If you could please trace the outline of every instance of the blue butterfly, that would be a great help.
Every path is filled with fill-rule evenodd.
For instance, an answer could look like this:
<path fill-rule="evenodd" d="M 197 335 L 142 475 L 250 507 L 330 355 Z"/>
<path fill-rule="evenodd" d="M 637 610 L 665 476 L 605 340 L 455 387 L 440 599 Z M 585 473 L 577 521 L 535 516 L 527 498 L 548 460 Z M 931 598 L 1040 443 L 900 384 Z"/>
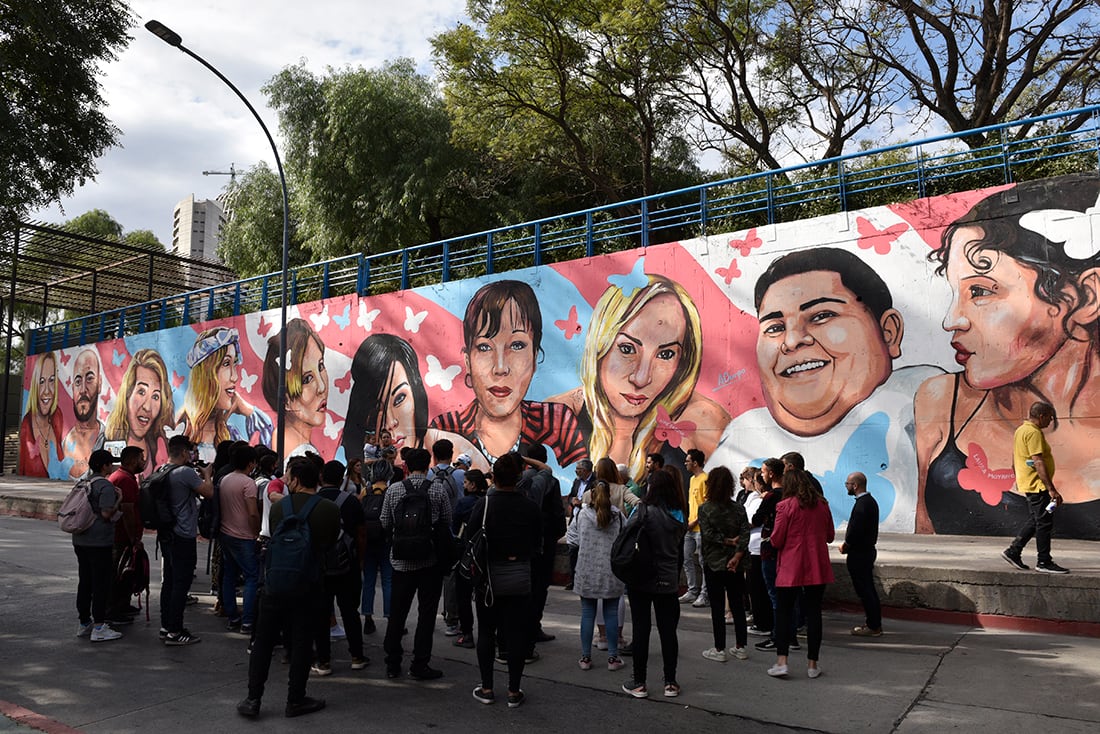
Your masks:
<path fill-rule="evenodd" d="M 345 308 L 341 315 L 332 317 L 332 321 L 336 323 L 341 331 L 345 330 L 350 324 L 350 303 L 344 306 Z"/>
<path fill-rule="evenodd" d="M 854 505 L 854 499 L 848 495 L 844 484 L 849 474 L 858 471 L 867 475 L 867 488 L 875 498 L 880 508 L 880 518 L 888 517 L 895 503 L 896 491 L 892 483 L 879 473 L 889 468 L 890 460 L 886 439 L 890 424 L 890 417 L 884 412 L 880 411 L 871 415 L 858 426 L 846 442 L 838 458 L 834 470 L 826 471 L 823 476 L 819 477 L 836 526 L 847 520 Z"/>
<path fill-rule="evenodd" d="M 117 367 L 121 366 L 125 358 L 125 354 L 119 352 L 116 348 L 113 352 L 112 361 L 113 365 Z"/>
<path fill-rule="evenodd" d="M 637 260 L 630 273 L 618 275 L 610 275 L 606 278 L 611 285 L 617 287 L 622 291 L 625 298 L 630 298 L 635 291 L 643 288 L 648 285 L 649 281 L 644 271 L 644 256 Z"/>

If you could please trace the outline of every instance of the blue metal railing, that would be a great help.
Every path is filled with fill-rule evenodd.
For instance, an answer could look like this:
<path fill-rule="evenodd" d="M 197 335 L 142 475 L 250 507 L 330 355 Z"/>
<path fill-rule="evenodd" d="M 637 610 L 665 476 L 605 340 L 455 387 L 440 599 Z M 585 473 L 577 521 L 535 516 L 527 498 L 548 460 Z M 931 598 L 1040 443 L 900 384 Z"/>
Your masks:
<path fill-rule="evenodd" d="M 905 143 L 725 180 L 379 254 L 358 254 L 295 268 L 290 273 L 289 304 L 354 293 L 369 295 L 460 279 L 723 231 L 731 231 L 801 218 L 1074 171 L 1100 169 L 1100 104 L 1086 108 Z M 29 333 L 29 354 L 184 324 L 279 307 L 281 271 L 44 326 Z M 1052 132 L 1052 122 L 1087 113 L 1089 122 L 1071 132 Z M 1011 138 L 1011 130 L 1032 127 L 1037 132 L 1017 141 Z M 985 140 L 973 149 L 963 142 L 977 135 Z"/>

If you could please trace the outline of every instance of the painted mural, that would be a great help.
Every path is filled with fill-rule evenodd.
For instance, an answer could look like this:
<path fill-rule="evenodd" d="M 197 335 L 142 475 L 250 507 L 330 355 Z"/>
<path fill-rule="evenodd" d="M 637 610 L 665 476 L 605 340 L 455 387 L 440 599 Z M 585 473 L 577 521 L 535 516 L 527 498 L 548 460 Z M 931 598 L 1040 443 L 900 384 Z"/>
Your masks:
<path fill-rule="evenodd" d="M 209 459 L 217 442 L 235 438 L 273 445 L 279 370 L 286 373 L 286 451 L 349 460 L 388 430 L 396 446 L 424 446 L 446 437 L 484 469 L 505 452 L 541 443 L 564 478 L 579 459 L 610 457 L 639 478 L 648 452 L 680 465 L 691 447 L 733 470 L 797 449 L 821 482 L 839 526 L 852 507 L 842 482 L 852 470 L 865 472 L 888 531 L 1007 535 L 1014 533 L 1027 511 L 1011 471 L 1012 434 L 1036 399 L 1053 403 L 1059 417 L 1047 431 L 1057 462 L 1056 483 L 1065 500 L 1056 523 L 1059 537 L 1100 538 L 1100 472 L 1092 451 L 1100 425 L 1100 332 L 1100 175 L 1083 174 L 928 199 L 700 238 L 380 296 L 348 296 L 294 306 L 287 323 L 287 358 L 279 360 L 278 311 L 262 312 L 37 355 L 26 364 L 19 461 L 24 474 L 68 479 L 82 474 L 93 448 L 141 445 L 150 468 L 165 459 L 167 437 L 185 432 Z"/>

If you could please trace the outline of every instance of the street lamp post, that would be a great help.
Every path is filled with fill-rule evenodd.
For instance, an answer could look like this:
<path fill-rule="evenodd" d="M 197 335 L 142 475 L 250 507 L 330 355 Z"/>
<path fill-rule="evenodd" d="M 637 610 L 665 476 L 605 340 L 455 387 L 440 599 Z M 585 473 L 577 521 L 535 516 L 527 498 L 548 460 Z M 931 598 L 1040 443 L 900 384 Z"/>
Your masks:
<path fill-rule="evenodd" d="M 289 216 L 288 193 L 283 167 L 275 142 L 266 125 L 253 106 L 238 88 L 216 68 L 182 44 L 182 37 L 157 20 L 150 20 L 144 25 L 149 31 L 169 45 L 176 48 L 197 61 L 215 75 L 237 95 L 258 122 L 270 145 L 274 156 L 281 185 L 283 213 L 281 292 L 281 312 L 280 316 L 278 385 L 277 394 L 278 405 L 274 407 L 277 414 L 276 445 L 275 449 L 280 458 L 283 459 L 286 410 L 286 369 L 287 338 L 286 334 L 288 289 L 289 249 Z"/>

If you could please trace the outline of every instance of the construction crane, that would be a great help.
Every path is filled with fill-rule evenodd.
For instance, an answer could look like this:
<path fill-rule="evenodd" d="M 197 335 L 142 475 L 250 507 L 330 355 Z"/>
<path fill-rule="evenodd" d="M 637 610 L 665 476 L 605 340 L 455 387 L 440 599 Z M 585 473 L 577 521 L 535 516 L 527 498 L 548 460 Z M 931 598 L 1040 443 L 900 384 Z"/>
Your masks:
<path fill-rule="evenodd" d="M 201 172 L 204 176 L 215 175 L 226 175 L 230 176 L 230 186 L 232 187 L 235 183 L 236 177 L 240 172 L 235 168 L 233 163 L 231 163 L 228 171 L 205 170 Z"/>

